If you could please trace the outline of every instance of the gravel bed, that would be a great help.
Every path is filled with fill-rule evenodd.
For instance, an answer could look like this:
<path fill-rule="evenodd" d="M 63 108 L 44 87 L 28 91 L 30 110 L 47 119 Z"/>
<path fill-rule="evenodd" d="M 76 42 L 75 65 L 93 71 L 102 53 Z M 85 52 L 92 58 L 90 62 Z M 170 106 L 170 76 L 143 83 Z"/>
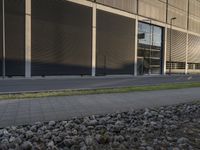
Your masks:
<path fill-rule="evenodd" d="M 148 108 L 140 110 L 133 110 L 125 112 L 118 112 L 111 114 L 90 116 L 82 118 L 75 118 L 65 121 L 52 121 L 44 123 L 38 122 L 32 125 L 17 126 L 7 127 L 0 130 L 0 150 L 14 149 L 25 150 L 44 150 L 48 149 L 50 150 L 54 149 L 55 150 L 59 149 L 68 150 L 70 149 L 75 150 L 115 150 L 154 150 L 195 150 L 200 149 L 200 102 L 194 102 L 191 103 L 155 108 Z"/>

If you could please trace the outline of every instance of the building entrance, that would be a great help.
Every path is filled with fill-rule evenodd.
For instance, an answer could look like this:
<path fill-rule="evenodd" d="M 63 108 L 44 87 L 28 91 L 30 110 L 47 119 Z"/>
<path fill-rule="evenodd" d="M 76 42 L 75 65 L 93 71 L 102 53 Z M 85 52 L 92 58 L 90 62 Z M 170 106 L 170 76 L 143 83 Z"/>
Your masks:
<path fill-rule="evenodd" d="M 163 32 L 161 27 L 156 26 L 149 24 L 141 22 L 139 22 L 138 34 L 138 75 L 142 75 L 149 74 L 147 75 L 156 74 L 161 74 L 162 72 L 162 59 L 163 45 L 162 47 L 163 40 L 162 36 Z"/>

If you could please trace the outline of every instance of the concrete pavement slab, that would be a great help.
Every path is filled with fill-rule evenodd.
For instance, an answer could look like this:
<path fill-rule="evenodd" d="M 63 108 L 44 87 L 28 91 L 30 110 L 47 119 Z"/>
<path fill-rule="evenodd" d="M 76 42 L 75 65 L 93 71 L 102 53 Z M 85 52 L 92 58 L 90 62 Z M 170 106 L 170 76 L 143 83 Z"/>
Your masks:
<path fill-rule="evenodd" d="M 4 100 L 0 101 L 0 127 L 15 125 L 20 125 L 33 123 L 39 121 L 62 120 L 68 119 L 72 117 L 78 117 L 88 115 L 99 114 L 112 113 L 118 111 L 127 111 L 133 109 L 139 109 L 149 107 L 154 107 L 175 104 L 194 101 L 195 100 L 200 100 L 200 88 L 190 88 L 188 89 L 171 90 L 139 92 L 125 93 L 108 94 L 90 95 L 74 96 L 58 97 L 54 97 L 35 99 L 11 100 Z"/>

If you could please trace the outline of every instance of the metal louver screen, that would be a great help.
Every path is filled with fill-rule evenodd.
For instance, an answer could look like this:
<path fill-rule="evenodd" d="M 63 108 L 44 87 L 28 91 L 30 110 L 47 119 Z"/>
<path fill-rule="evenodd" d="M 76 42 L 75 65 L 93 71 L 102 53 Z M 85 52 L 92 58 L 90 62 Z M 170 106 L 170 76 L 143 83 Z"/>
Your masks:
<path fill-rule="evenodd" d="M 120 9 L 128 12 L 135 13 L 137 12 L 137 0 L 96 0 L 97 3 L 100 3 L 111 7 Z"/>
<path fill-rule="evenodd" d="M 193 35 L 189 35 L 189 39 L 188 50 L 188 62 L 191 63 L 200 63 L 200 37 Z"/>
<path fill-rule="evenodd" d="M 53 75 L 91 75 L 92 41 L 92 8 L 84 6 L 69 2 L 65 0 L 32 0 L 32 68 L 32 76 Z"/>
<path fill-rule="evenodd" d="M 0 24 L 0 76 L 2 76 L 2 59 L 3 53 L 2 55 L 3 51 L 3 38 L 2 40 L 3 35 L 2 28 L 3 28 L 2 17 L 2 0 L 0 0 L 0 21 L 1 19 Z"/>
<path fill-rule="evenodd" d="M 6 54 L 5 52 L 6 60 L 5 64 L 6 70 L 6 75 L 9 76 L 24 76 L 25 74 L 25 1 L 23 0 L 5 0 L 5 21 L 6 31 L 5 29 L 6 37 Z"/>
<path fill-rule="evenodd" d="M 98 10 L 97 13 L 97 69 L 96 71 L 97 75 L 112 74 L 133 74 L 134 70 L 134 39 L 135 20 L 133 19 L 102 11 Z"/>
<path fill-rule="evenodd" d="M 160 21 L 165 22 L 166 20 L 166 0 L 139 0 L 139 14 L 143 16 L 149 17 Z"/>
<path fill-rule="evenodd" d="M 185 62 L 186 60 L 186 40 L 187 36 L 186 33 L 181 32 L 176 30 L 172 30 L 172 36 L 171 34 L 172 40 L 171 46 L 172 48 L 171 47 L 172 55 L 172 61 L 175 62 Z M 169 61 L 170 55 L 170 29 L 168 29 L 167 32 L 167 61 Z"/>

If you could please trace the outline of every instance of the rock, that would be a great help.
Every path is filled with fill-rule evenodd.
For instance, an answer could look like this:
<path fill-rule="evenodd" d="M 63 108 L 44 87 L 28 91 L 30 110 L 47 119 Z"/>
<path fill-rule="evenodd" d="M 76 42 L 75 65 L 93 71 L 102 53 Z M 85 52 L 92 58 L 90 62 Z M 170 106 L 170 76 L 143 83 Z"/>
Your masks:
<path fill-rule="evenodd" d="M 179 144 L 184 144 L 188 143 L 189 140 L 187 139 L 188 138 L 182 137 L 178 139 L 177 142 Z"/>
<path fill-rule="evenodd" d="M 171 125 L 170 128 L 174 130 L 178 128 L 178 126 L 176 125 Z"/>
<path fill-rule="evenodd" d="M 86 131 L 87 129 L 85 125 L 80 125 L 80 127 L 79 127 L 82 132 Z"/>
<path fill-rule="evenodd" d="M 103 135 L 97 134 L 95 137 L 96 141 L 100 144 L 108 144 L 109 142 L 109 136 L 107 135 Z"/>
<path fill-rule="evenodd" d="M 151 126 L 155 127 L 153 126 L 157 126 L 157 123 L 153 121 L 150 122 Z"/>
<path fill-rule="evenodd" d="M 68 147 L 69 149 L 73 144 L 74 142 L 70 139 L 64 139 L 63 142 L 64 146 Z"/>
<path fill-rule="evenodd" d="M 118 142 L 113 142 L 112 144 L 112 148 L 114 148 L 115 149 L 120 147 L 120 143 Z"/>
<path fill-rule="evenodd" d="M 27 131 L 26 134 L 26 138 L 31 138 L 33 136 L 33 132 L 31 131 Z"/>
<path fill-rule="evenodd" d="M 114 139 L 116 142 L 122 143 L 124 141 L 124 137 L 121 135 L 117 136 L 115 136 Z"/>
<path fill-rule="evenodd" d="M 82 145 L 84 146 L 81 146 L 80 150 L 88 150 L 86 145 Z"/>
<path fill-rule="evenodd" d="M 42 126 L 44 124 L 40 122 L 36 122 L 35 125 L 38 127 Z"/>
<path fill-rule="evenodd" d="M 51 121 L 48 123 L 49 126 L 53 126 L 57 123 L 55 121 Z"/>
<path fill-rule="evenodd" d="M 10 134 L 6 129 L 2 129 L 1 131 L 0 129 L 0 136 L 9 137 L 10 135 Z"/>
<path fill-rule="evenodd" d="M 10 130 L 15 131 L 17 130 L 17 127 L 16 126 L 12 126 L 11 125 Z"/>
<path fill-rule="evenodd" d="M 73 146 L 69 149 L 72 150 L 79 150 L 80 148 L 80 146 L 78 145 L 71 145 Z"/>
<path fill-rule="evenodd" d="M 102 136 L 99 134 L 98 133 L 95 137 L 96 141 L 100 144 L 102 144 Z"/>
<path fill-rule="evenodd" d="M 43 137 L 45 139 L 50 139 L 52 137 L 51 132 L 47 132 Z"/>
<path fill-rule="evenodd" d="M 77 135 L 78 133 L 78 132 L 75 128 L 72 132 L 73 135 Z"/>
<path fill-rule="evenodd" d="M 148 147 L 147 145 L 146 150 L 153 150 L 155 149 L 149 146 Z"/>
<path fill-rule="evenodd" d="M 31 142 L 27 141 L 23 142 L 23 143 L 21 147 L 23 150 L 32 150 L 33 147 Z"/>
<path fill-rule="evenodd" d="M 15 139 L 15 143 L 19 144 L 19 146 L 22 142 L 22 139 L 20 137 L 16 137 Z"/>
<path fill-rule="evenodd" d="M 163 119 L 164 119 L 164 116 L 162 115 L 158 115 L 158 118 Z"/>
<path fill-rule="evenodd" d="M 124 122 L 123 121 L 119 121 L 119 120 L 114 124 L 117 126 L 124 126 Z"/>
<path fill-rule="evenodd" d="M 33 132 L 36 132 L 37 131 L 37 127 L 38 126 L 34 125 L 29 129 Z"/>
<path fill-rule="evenodd" d="M 117 117 L 118 120 L 121 119 L 122 115 L 121 117 L 121 114 L 118 114 Z"/>
<path fill-rule="evenodd" d="M 87 125 L 90 126 L 94 126 L 98 123 L 97 120 L 91 120 L 87 122 Z"/>
<path fill-rule="evenodd" d="M 91 146 L 93 143 L 93 138 L 90 136 L 89 136 L 85 138 L 85 141 L 86 145 Z"/>
<path fill-rule="evenodd" d="M 56 143 L 58 143 L 62 141 L 62 139 L 58 136 L 57 136 L 53 138 L 53 141 Z"/>
<path fill-rule="evenodd" d="M 15 141 L 15 137 L 11 136 L 9 139 L 10 144 L 11 143 Z"/>
<path fill-rule="evenodd" d="M 7 145 L 2 143 L 1 145 L 0 143 L 0 150 L 8 150 L 9 149 Z"/>
<path fill-rule="evenodd" d="M 50 141 L 47 145 L 47 147 L 52 148 L 55 146 L 53 141 Z"/>
<path fill-rule="evenodd" d="M 1 144 L 8 145 L 9 145 L 9 142 L 7 138 L 3 138 L 1 142 Z"/>
<path fill-rule="evenodd" d="M 119 149 L 120 150 L 127 150 L 126 146 L 124 144 L 120 144 Z"/>

